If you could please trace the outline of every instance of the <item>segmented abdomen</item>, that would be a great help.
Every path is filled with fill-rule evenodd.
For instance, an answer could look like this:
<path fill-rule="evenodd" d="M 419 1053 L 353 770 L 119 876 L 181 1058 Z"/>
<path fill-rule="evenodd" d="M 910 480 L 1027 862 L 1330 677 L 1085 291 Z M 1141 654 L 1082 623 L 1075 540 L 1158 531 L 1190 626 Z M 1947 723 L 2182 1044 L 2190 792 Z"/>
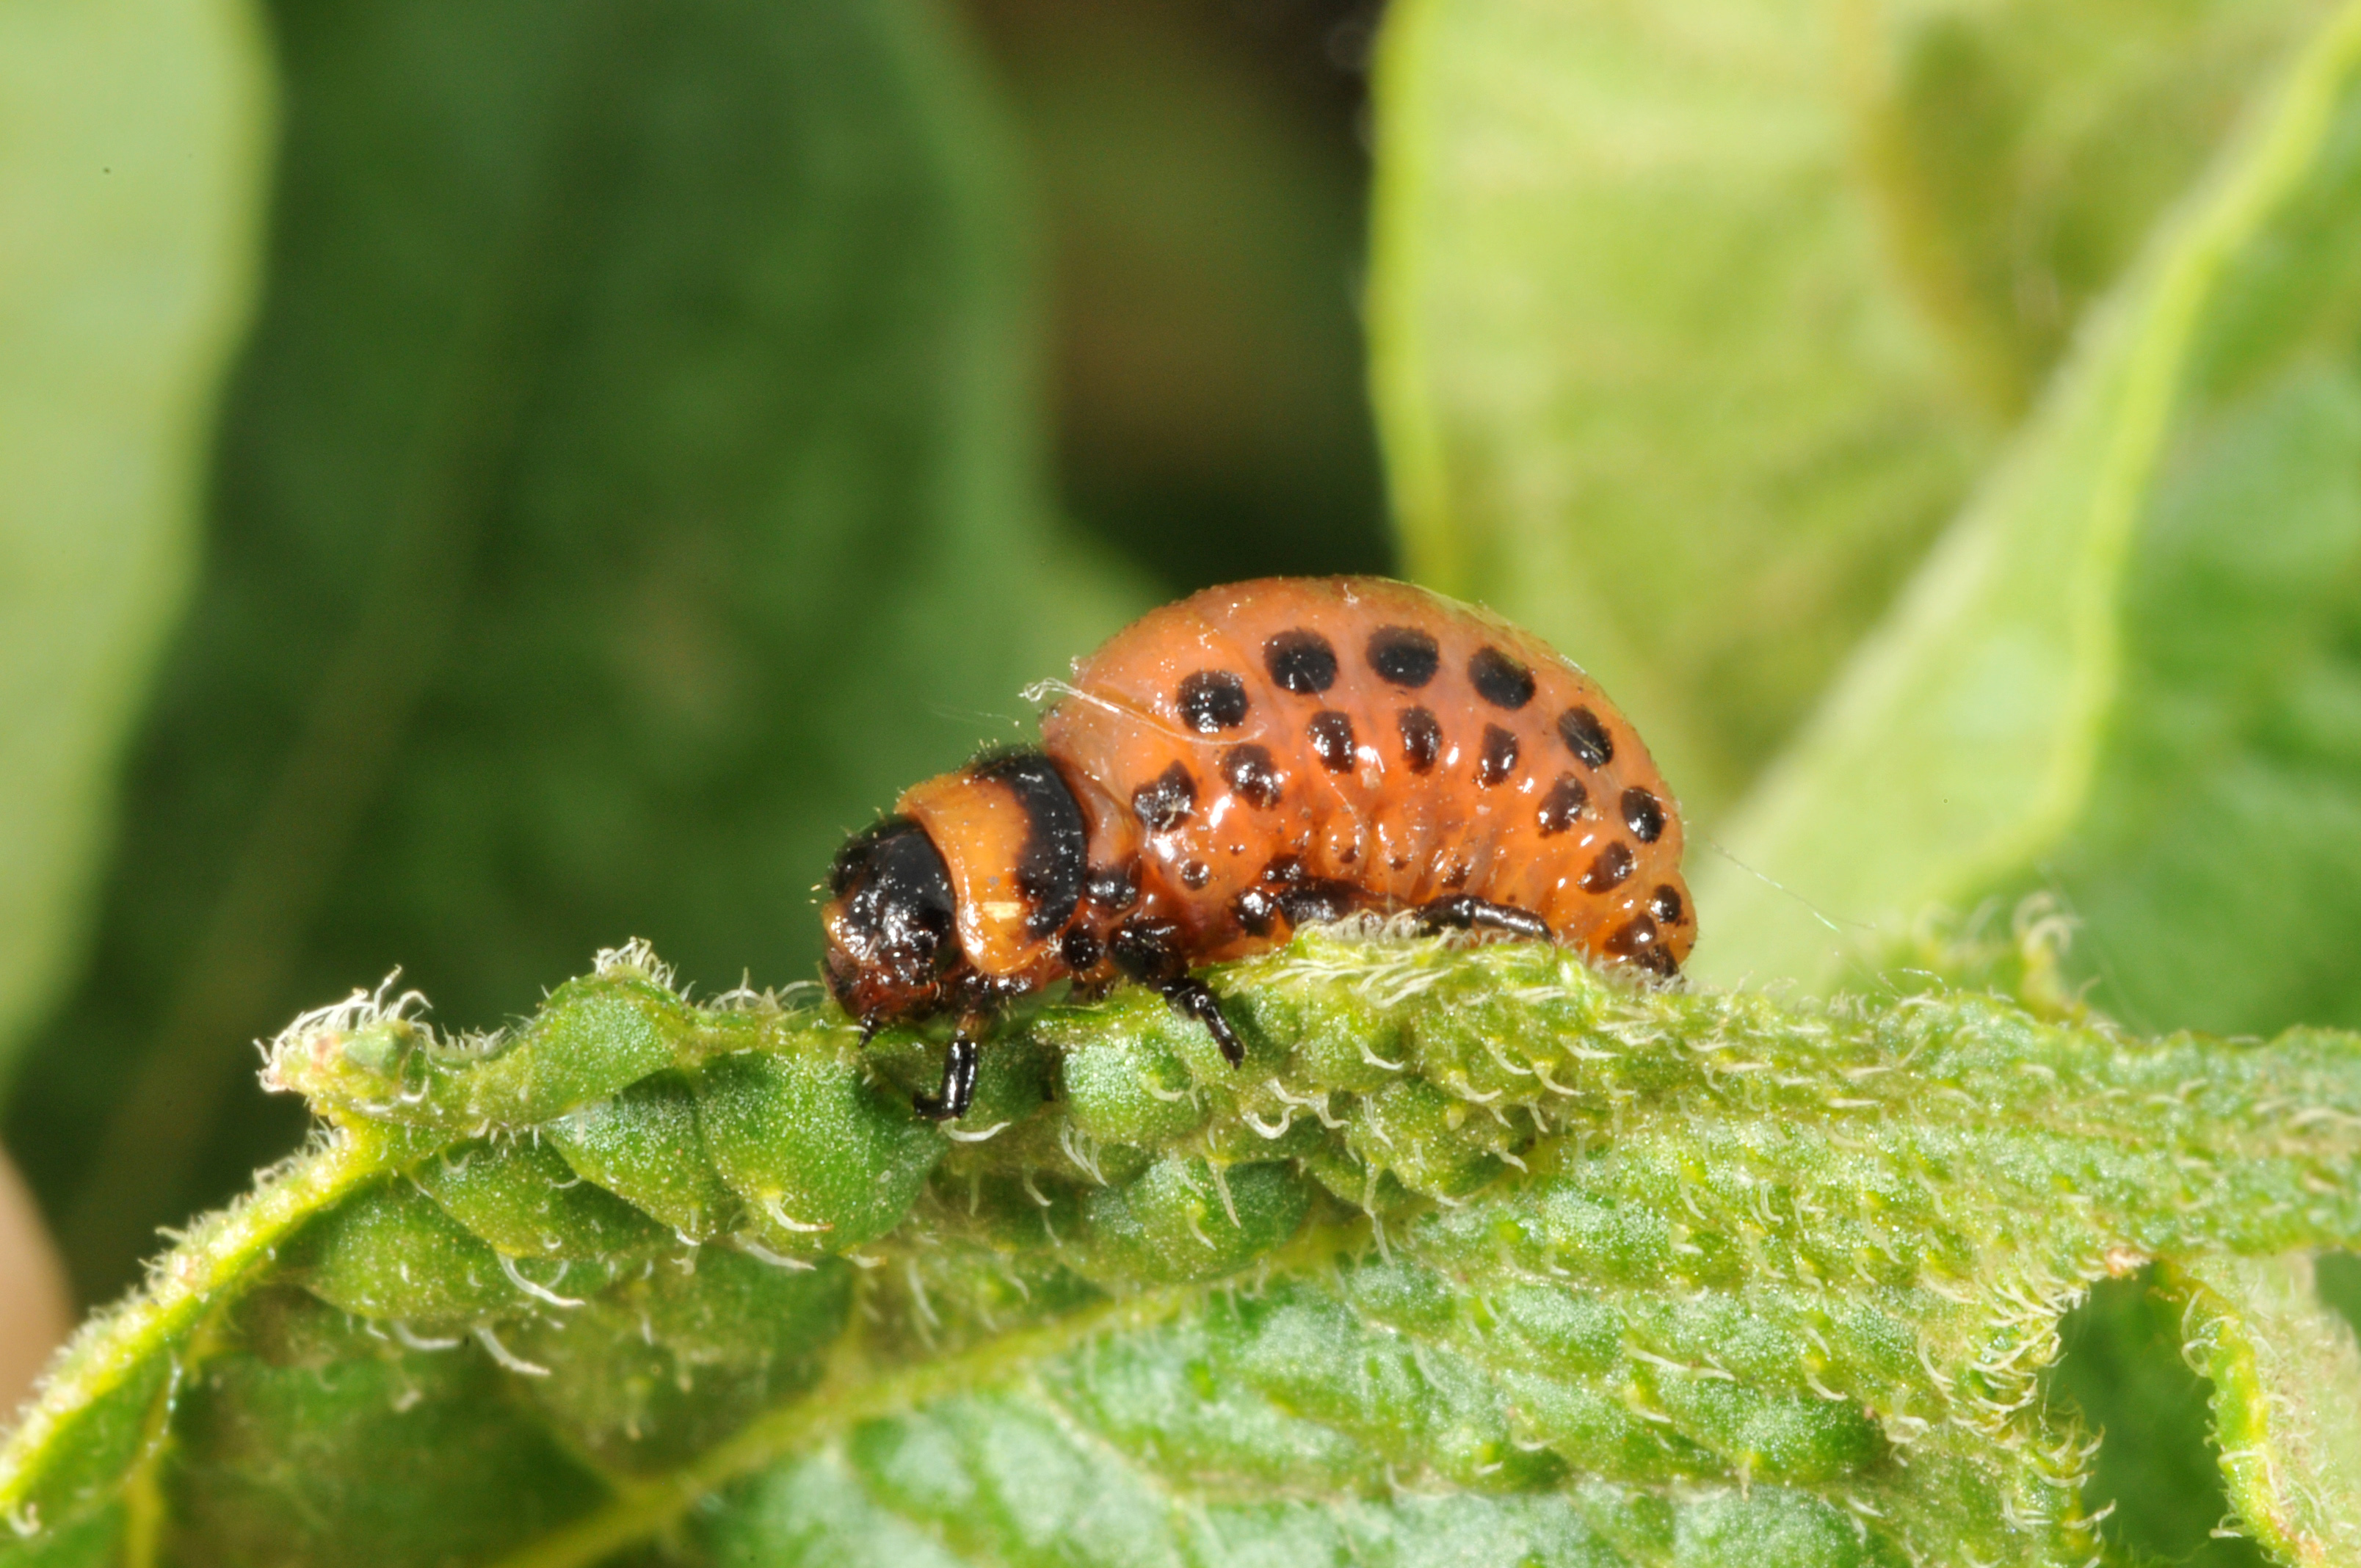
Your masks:
<path fill-rule="evenodd" d="M 1084 777 L 1093 865 L 1138 858 L 1143 913 L 1180 925 L 1202 959 L 1238 956 L 1285 936 L 1267 917 L 1269 890 L 1305 882 L 1344 883 L 1365 906 L 1399 909 L 1459 893 L 1540 914 L 1563 942 L 1670 970 L 1688 953 L 1696 930 L 1679 869 L 1682 836 L 1676 809 L 1637 736 L 1593 681 L 1534 638 L 1487 614 L 1384 579 L 1268 579 L 1207 591 L 1148 615 L 1078 667 L 1072 689 L 1044 721 L 1044 746 L 1070 777 Z"/>

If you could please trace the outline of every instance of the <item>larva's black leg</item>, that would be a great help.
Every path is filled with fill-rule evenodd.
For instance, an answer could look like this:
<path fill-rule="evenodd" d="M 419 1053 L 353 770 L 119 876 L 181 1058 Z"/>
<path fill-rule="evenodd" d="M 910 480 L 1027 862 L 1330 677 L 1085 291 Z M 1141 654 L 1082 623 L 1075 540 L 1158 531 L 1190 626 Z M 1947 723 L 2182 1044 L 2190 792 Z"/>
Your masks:
<path fill-rule="evenodd" d="M 1107 950 L 1119 969 L 1135 980 L 1156 987 L 1177 1011 L 1202 1023 L 1210 1032 L 1225 1060 L 1235 1067 L 1243 1063 L 1245 1047 L 1223 1012 L 1217 995 L 1190 974 L 1173 925 L 1134 920 L 1115 928 Z"/>
<path fill-rule="evenodd" d="M 1550 941 L 1554 936 L 1545 920 L 1529 911 L 1461 894 L 1432 901 L 1412 911 L 1421 927 L 1431 933 L 1447 928 L 1496 930 L 1528 939 Z"/>
<path fill-rule="evenodd" d="M 979 1055 L 978 1043 L 964 1025 L 954 1035 L 947 1052 L 941 1086 L 937 1094 L 914 1096 L 914 1108 L 920 1116 L 938 1121 L 956 1120 L 965 1115 L 972 1102 L 977 1077 Z"/>
<path fill-rule="evenodd" d="M 1213 1036 L 1224 1059 L 1234 1068 L 1242 1065 L 1246 1049 L 1223 1012 L 1217 995 L 1195 978 L 1186 977 L 1160 987 L 1166 1001 L 1179 1012 L 1202 1023 Z"/>

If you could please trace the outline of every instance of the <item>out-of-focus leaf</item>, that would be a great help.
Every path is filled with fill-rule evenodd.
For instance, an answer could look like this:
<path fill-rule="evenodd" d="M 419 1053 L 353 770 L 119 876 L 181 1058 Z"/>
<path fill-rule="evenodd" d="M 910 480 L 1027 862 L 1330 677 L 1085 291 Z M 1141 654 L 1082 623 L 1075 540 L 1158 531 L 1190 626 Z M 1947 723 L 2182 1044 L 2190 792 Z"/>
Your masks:
<path fill-rule="evenodd" d="M 1043 516 L 1025 212 L 1013 197 L 1003 128 L 947 19 L 922 0 L 847 7 L 802 0 L 303 5 L 279 7 L 289 122 L 270 291 L 223 439 L 211 571 L 144 740 L 99 955 L 81 995 L 54 1025 L 13 1122 L 89 1290 L 124 1279 L 152 1228 L 292 1142 L 291 1120 L 214 1115 L 251 1069 L 247 1042 L 292 1003 L 401 966 L 471 1017 L 522 1011 L 588 948 L 633 930 L 660 939 L 708 989 L 807 973 L 818 947 L 811 893 L 835 842 L 913 780 L 1013 729 L 1018 689 L 1119 623 L 1122 610 Z"/>
<path fill-rule="evenodd" d="M 1710 819 L 1731 802 L 1796 724 L 1967 488 L 2080 317 L 2208 154 L 2250 83 L 2318 8 L 2313 0 L 2057 6 L 2042 0 L 1791 5 L 1740 0 L 1645 5 L 1502 0 L 1404 0 L 1389 8 L 1378 79 L 1379 156 L 1371 312 L 1375 394 L 1411 573 L 1528 622 L 1593 670 L 1633 716 L 1689 808 Z"/>
<path fill-rule="evenodd" d="M 1314 7 L 1243 9 L 1188 0 L 981 0 L 1027 138 L 1056 250 L 1053 268 L 1061 481 L 1076 515 L 1179 591 L 1272 573 L 1381 572 L 1391 565 L 1353 293 L 1362 264 L 1364 159 L 1339 101 L 1346 95 L 1305 30 Z M 1286 56 L 1301 48 L 1330 81 L 1308 85 Z"/>
<path fill-rule="evenodd" d="M 2350 1412 L 2307 1412 L 2287 1392 L 2312 1372 L 2350 1382 L 2351 1339 L 2267 1260 L 2361 1238 L 2361 1038 L 2314 1031 L 2264 1044 L 2130 1037 L 2046 1022 L 1987 995 L 1784 1006 L 1757 995 L 1627 990 L 1546 944 L 1481 948 L 1319 933 L 1213 975 L 1248 1047 L 1241 1069 L 1153 994 L 1044 1011 L 994 1042 L 964 1125 L 917 1122 L 908 1094 L 937 1069 L 925 1042 L 749 993 L 693 1008 L 642 948 L 616 953 L 501 1037 L 451 1039 L 366 998 L 301 1019 L 272 1049 L 273 1081 L 303 1091 L 336 1130 L 236 1210 L 200 1223 L 128 1306 L 86 1331 L 0 1459 L 0 1563 L 133 1561 L 562 1565 L 615 1562 L 656 1539 L 685 1563 L 1442 1563 L 1896 1568 L 1906 1562 L 2081 1565 L 2097 1543 L 2077 1500 L 2088 1435 L 2041 1395 L 2060 1319 L 2092 1280 L 2151 1265 L 2191 1308 L 2189 1349 L 2209 1358 L 2240 1518 L 2290 1564 L 2361 1520 L 2327 1470 Z M 685 1221 L 684 1183 L 710 1193 Z"/>
<path fill-rule="evenodd" d="M 8 1076 L 26 1030 L 70 981 L 90 926 L 92 895 L 111 826 L 119 755 L 158 652 L 186 598 L 206 439 L 222 373 L 253 292 L 271 93 L 257 19 L 244 0 L 169 0 L 159 5 L 92 1 L 0 6 L 0 1080 Z"/>
<path fill-rule="evenodd" d="M 2085 926 L 2073 955 L 2099 1003 L 2138 1024 L 2250 1031 L 2361 1018 L 2361 976 L 2349 960 L 2361 916 L 2361 380 L 2354 370 L 2361 274 L 2361 10 L 2345 9 L 2311 43 L 2284 84 L 2131 276 L 2017 445 L 1727 836 L 1735 856 L 1781 887 L 1725 863 L 1697 867 L 1698 904 L 1715 921 L 1701 972 L 1836 978 L 1866 943 L 1894 945 L 1922 909 L 2052 890 Z"/>

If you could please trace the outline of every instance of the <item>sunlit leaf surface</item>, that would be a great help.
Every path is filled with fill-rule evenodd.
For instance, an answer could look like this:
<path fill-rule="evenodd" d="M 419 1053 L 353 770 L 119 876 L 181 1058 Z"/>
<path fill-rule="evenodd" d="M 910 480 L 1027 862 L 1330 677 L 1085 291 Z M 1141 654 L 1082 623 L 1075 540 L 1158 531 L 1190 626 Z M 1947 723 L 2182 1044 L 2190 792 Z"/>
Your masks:
<path fill-rule="evenodd" d="M 2209 157 L 2235 115 L 2322 9 L 2311 0 L 2190 4 L 1693 0 L 1650 5 L 1522 0 L 1404 0 L 1391 8 L 1376 82 L 1378 159 L 1370 311 L 1376 400 L 1408 569 L 1435 587 L 1491 602 L 1587 665 L 1631 713 L 1686 804 L 1709 822 L 1720 817 L 1790 734 L 2016 421 L 2087 312 Z"/>
<path fill-rule="evenodd" d="M 1720 913 L 1701 970 L 1834 981 L 1901 948 L 1921 912 L 2048 890 L 2083 927 L 2070 979 L 2095 981 L 2094 998 L 2136 1025 L 2254 1030 L 2361 1019 L 2351 945 L 2360 924 L 2361 627 L 2353 586 L 2361 571 L 2361 385 L 2352 371 L 2356 257 L 2361 255 L 2361 13 L 2346 8 L 2321 33 L 2133 273 L 2004 463 L 1726 835 L 1737 861 L 1697 867 L 1698 905 Z"/>

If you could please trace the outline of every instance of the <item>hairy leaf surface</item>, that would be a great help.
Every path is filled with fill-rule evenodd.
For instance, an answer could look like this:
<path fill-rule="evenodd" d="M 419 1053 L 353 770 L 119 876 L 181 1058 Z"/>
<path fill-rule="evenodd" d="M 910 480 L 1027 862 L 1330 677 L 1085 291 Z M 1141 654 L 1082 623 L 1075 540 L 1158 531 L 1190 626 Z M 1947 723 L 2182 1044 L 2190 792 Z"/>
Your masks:
<path fill-rule="evenodd" d="M 241 1205 L 194 1227 L 136 1299 L 84 1332 L 0 1460 L 0 1505 L 20 1530 L 0 1563 L 606 1563 L 660 1543 L 686 1562 L 1080 1563 L 2082 1563 L 2096 1541 L 2081 1501 L 2088 1434 L 2044 1393 L 2060 1317 L 2093 1280 L 2146 1270 L 2185 1308 L 2188 1348 L 2213 1377 L 2229 1491 L 2243 1525 L 2284 1562 L 2334 1561 L 2351 1526 L 2348 1418 L 2290 1391 L 2351 1384 L 2354 1349 L 2287 1258 L 2361 1240 L 2361 1040 L 2313 1031 L 2263 1043 L 2136 1039 L 1966 992 L 1876 1005 L 1628 990 L 1549 948 L 1484 948 L 1323 933 L 1216 974 L 1249 1048 L 1239 1070 L 1152 995 L 1040 1010 L 992 1046 L 971 1116 L 939 1130 L 908 1109 L 939 1047 L 749 992 L 691 1006 L 643 948 L 617 952 L 506 1034 L 444 1037 L 386 993 L 306 1015 L 274 1046 L 268 1078 L 305 1094 L 330 1129 Z"/>

